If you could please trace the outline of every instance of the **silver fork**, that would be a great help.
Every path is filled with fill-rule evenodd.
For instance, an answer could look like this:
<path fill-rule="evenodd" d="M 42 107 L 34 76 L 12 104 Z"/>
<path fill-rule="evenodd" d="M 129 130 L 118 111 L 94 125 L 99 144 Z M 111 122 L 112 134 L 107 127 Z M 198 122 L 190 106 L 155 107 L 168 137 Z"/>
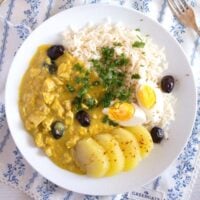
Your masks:
<path fill-rule="evenodd" d="M 196 20 L 195 14 L 191 6 L 189 6 L 185 0 L 168 0 L 168 2 L 169 6 L 173 13 L 181 23 L 187 27 L 189 27 L 196 31 L 199 36 L 200 36 L 200 30 L 197 25 Z"/>
<path fill-rule="evenodd" d="M 0 0 L 0 5 L 4 2 L 6 1 L 4 0 Z"/>

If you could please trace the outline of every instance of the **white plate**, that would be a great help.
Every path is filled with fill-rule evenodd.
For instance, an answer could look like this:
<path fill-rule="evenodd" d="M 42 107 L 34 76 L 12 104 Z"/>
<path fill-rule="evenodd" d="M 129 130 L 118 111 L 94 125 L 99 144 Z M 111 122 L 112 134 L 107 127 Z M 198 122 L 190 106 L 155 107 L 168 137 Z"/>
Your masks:
<path fill-rule="evenodd" d="M 26 160 L 42 175 L 51 181 L 64 188 L 81 193 L 96 195 L 108 195 L 126 192 L 143 185 L 147 183 L 163 172 L 179 154 L 183 148 L 191 132 L 194 120 L 196 107 L 196 96 L 194 80 L 189 64 L 182 50 L 178 44 L 159 24 L 140 13 L 136 11 L 120 7 L 105 5 L 90 5 L 82 7 L 77 7 L 67 10 L 56 15 L 45 22 L 34 31 L 22 45 L 15 57 L 8 77 L 6 88 L 6 111 L 8 123 L 14 140 L 17 146 Z M 178 100 L 175 108 L 176 116 L 176 120 L 171 125 L 169 135 L 170 139 L 155 147 L 153 151 L 148 158 L 144 159 L 135 170 L 117 175 L 112 177 L 97 179 L 90 178 L 86 176 L 82 176 L 71 173 L 58 167 L 49 160 L 39 149 L 35 147 L 33 140 L 24 128 L 19 114 L 18 105 L 18 95 L 20 82 L 29 64 L 31 58 L 39 45 L 46 43 L 59 43 L 61 39 L 60 33 L 69 25 L 79 28 L 83 26 L 90 21 L 95 23 L 100 22 L 107 17 L 110 17 L 112 22 L 123 22 L 126 26 L 134 28 L 140 28 L 143 33 L 149 34 L 160 47 L 165 47 L 167 59 L 169 64 L 169 68 L 167 73 L 174 75 L 178 81 L 173 92 Z"/>

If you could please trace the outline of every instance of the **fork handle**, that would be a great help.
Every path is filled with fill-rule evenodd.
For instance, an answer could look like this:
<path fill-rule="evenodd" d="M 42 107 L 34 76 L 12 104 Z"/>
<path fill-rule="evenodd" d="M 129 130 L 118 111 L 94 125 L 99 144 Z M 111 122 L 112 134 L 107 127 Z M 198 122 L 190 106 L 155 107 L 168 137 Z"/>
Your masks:
<path fill-rule="evenodd" d="M 6 0 L 0 0 L 0 5 L 4 3 L 3 2 Z"/>
<path fill-rule="evenodd" d="M 200 29 L 197 29 L 196 31 L 200 38 Z"/>
<path fill-rule="evenodd" d="M 199 36 L 200 36 L 200 28 L 198 28 L 197 24 L 195 24 L 194 29 Z"/>

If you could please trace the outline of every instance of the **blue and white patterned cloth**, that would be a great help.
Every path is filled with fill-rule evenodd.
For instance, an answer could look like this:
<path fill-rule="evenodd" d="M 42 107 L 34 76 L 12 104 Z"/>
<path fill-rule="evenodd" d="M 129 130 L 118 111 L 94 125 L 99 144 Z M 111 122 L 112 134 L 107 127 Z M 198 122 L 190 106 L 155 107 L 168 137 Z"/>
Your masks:
<path fill-rule="evenodd" d="M 200 39 L 191 29 L 187 29 L 176 20 L 171 13 L 167 5 L 167 0 L 102 0 L 12 0 L 7 0 L 4 4 L 0 6 L 0 181 L 19 189 L 36 199 L 49 200 L 55 200 L 60 199 L 67 200 L 82 199 L 86 200 L 111 199 L 133 199 L 138 200 L 143 199 L 162 200 L 160 199 L 176 200 L 189 199 L 193 183 L 199 168 L 200 122 L 200 81 L 198 81 L 200 74 Z M 196 120 L 191 137 L 181 154 L 175 162 L 160 176 L 152 182 L 144 187 L 137 189 L 133 188 L 133 192 L 115 196 L 102 197 L 83 195 L 65 190 L 50 182 L 35 171 L 24 159 L 15 145 L 10 134 L 6 121 L 4 102 L 4 96 L 5 84 L 8 71 L 14 55 L 22 43 L 30 33 L 34 29 L 45 20 L 51 16 L 61 11 L 72 7 L 78 4 L 101 3 L 106 2 L 127 6 L 140 11 L 160 22 L 165 28 L 182 46 L 190 62 L 196 76 L 198 88 L 198 107 Z M 200 8 L 196 0 L 187 0 L 193 6 L 196 12 L 200 17 Z M 198 17 L 198 24 L 200 24 L 200 18 Z"/>

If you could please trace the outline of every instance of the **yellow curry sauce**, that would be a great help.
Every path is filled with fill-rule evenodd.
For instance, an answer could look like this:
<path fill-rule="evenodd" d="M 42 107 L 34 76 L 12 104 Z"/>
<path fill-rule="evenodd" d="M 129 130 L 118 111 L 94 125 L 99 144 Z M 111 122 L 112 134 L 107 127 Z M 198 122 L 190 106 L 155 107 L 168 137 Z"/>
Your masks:
<path fill-rule="evenodd" d="M 23 78 L 21 85 L 19 99 L 19 105 L 20 113 L 26 129 L 33 137 L 37 146 L 43 149 L 47 156 L 58 166 L 76 173 L 82 173 L 78 167 L 75 164 L 72 154 L 72 149 L 78 141 L 83 138 L 92 136 L 102 132 L 110 132 L 114 127 L 102 122 L 103 115 L 102 110 L 103 109 L 102 105 L 87 110 L 87 105 L 81 105 L 86 109 L 90 116 L 90 126 L 84 127 L 79 124 L 75 118 L 76 110 L 75 106 L 73 106 L 73 102 L 78 90 L 80 91 L 81 85 L 74 82 L 81 76 L 82 71 L 74 69 L 74 65 L 78 64 L 83 67 L 83 72 L 87 71 L 83 63 L 65 51 L 63 55 L 54 61 L 58 67 L 56 74 L 50 74 L 46 66 L 46 65 L 51 64 L 51 60 L 47 55 L 47 49 L 51 46 L 47 45 L 41 45 L 38 49 L 31 61 L 28 69 Z M 63 137 L 56 139 L 52 136 L 51 129 L 52 122 L 59 120 L 65 124 L 65 131 Z M 98 101 L 103 93 L 104 88 L 100 85 L 93 85 L 88 91 L 86 95 Z M 95 72 L 90 72 L 89 76 L 89 80 L 92 84 L 99 80 Z M 69 91 L 68 85 L 72 85 L 75 91 Z"/>

